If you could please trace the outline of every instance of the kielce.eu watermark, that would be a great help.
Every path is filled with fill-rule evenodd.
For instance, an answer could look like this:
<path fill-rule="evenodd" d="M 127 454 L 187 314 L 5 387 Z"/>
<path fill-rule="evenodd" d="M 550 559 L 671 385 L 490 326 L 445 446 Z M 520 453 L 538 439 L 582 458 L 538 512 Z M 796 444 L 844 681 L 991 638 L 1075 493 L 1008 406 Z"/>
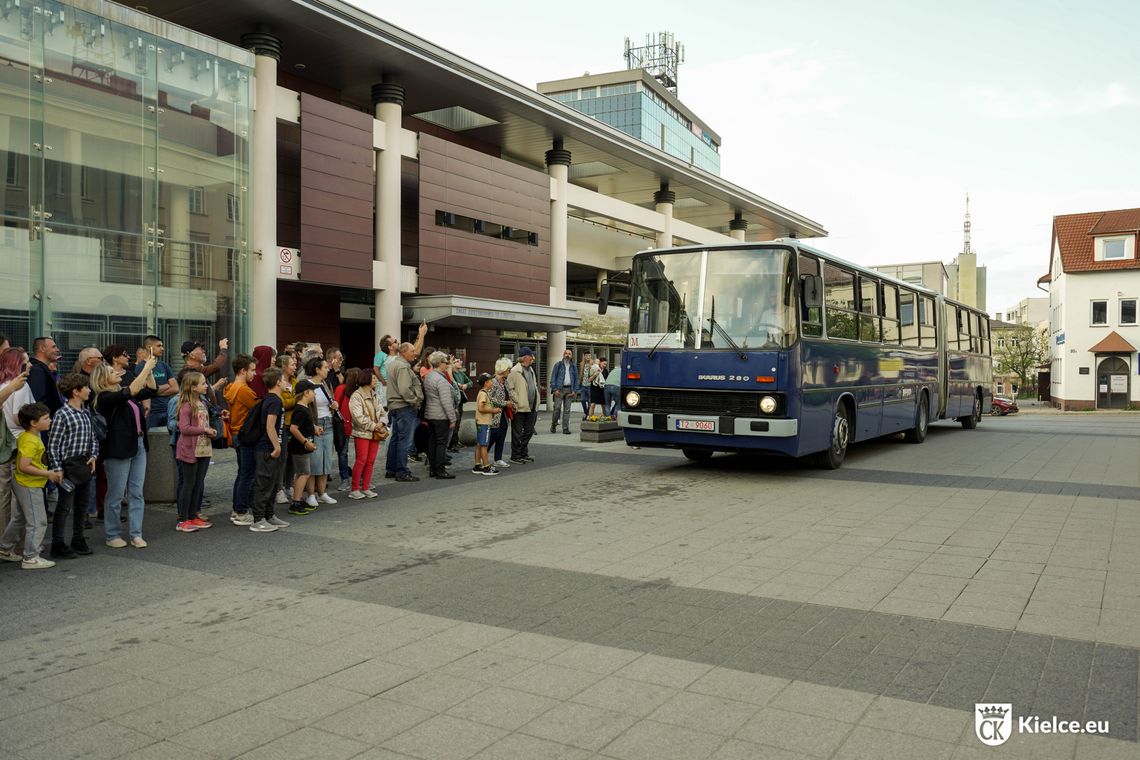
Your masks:
<path fill-rule="evenodd" d="M 1014 717 L 1011 703 L 975 703 L 975 732 L 979 740 L 988 746 L 998 746 L 1006 742 L 1014 731 Z M 1016 732 L 1022 734 L 1095 734 L 1108 735 L 1110 722 L 1097 720 L 1081 721 L 1060 719 L 1056 716 L 1045 718 L 1031 716 L 1018 716 L 1016 724 Z"/>

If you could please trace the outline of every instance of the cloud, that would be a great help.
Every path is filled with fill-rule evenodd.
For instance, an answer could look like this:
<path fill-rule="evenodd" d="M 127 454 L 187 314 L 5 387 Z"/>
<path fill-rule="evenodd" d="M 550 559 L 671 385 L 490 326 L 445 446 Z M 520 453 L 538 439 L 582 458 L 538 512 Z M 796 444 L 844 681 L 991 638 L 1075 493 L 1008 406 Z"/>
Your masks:
<path fill-rule="evenodd" d="M 979 103 L 982 112 L 991 118 L 998 120 L 1022 120 L 1048 118 L 1058 118 L 1096 114 L 1135 104 L 1136 98 L 1129 86 L 1119 82 L 1111 82 L 1100 86 L 1082 86 L 1063 93 L 1051 92 L 1041 87 L 1031 87 L 1015 90 L 989 86 L 975 86 L 967 89 L 967 97 Z"/>

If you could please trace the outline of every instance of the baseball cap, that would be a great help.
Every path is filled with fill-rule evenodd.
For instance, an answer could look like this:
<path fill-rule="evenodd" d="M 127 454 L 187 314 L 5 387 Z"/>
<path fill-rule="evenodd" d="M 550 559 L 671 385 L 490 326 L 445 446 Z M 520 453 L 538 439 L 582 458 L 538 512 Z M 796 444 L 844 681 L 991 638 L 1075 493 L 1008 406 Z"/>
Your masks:
<path fill-rule="evenodd" d="M 476 384 L 481 385 L 487 381 L 493 379 L 493 375 L 487 372 L 483 372 L 478 375 L 476 379 Z"/>
<path fill-rule="evenodd" d="M 314 383 L 306 379 L 301 379 L 296 385 L 293 390 L 294 394 L 298 396 L 309 390 L 315 390 L 318 386 Z"/>
<path fill-rule="evenodd" d="M 520 358 L 527 356 L 534 356 L 534 351 L 529 347 L 524 346 L 519 349 L 518 353 Z"/>
<path fill-rule="evenodd" d="M 186 355 L 193 351 L 194 349 L 203 346 L 200 342 L 188 340 L 184 342 L 181 346 L 181 354 Z"/>

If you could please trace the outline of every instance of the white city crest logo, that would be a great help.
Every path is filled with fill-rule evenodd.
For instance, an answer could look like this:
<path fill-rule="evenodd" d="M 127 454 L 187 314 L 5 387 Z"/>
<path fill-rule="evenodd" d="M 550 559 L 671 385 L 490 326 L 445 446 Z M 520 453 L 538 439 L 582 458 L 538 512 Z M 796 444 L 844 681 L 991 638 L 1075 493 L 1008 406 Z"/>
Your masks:
<path fill-rule="evenodd" d="M 1009 737 L 1012 730 L 1012 703 L 993 704 L 975 703 L 975 730 L 977 737 L 985 744 L 989 746 L 998 746 L 1004 743 Z"/>

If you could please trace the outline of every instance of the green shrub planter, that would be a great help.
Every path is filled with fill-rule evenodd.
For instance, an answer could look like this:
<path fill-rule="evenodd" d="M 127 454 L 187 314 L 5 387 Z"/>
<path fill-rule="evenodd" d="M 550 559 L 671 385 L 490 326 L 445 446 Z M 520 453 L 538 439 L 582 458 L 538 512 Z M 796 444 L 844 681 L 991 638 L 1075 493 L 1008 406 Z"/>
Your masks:
<path fill-rule="evenodd" d="M 600 420 L 596 421 L 584 420 L 581 424 L 580 440 L 584 442 L 598 443 L 622 440 L 622 431 L 616 420 Z"/>

